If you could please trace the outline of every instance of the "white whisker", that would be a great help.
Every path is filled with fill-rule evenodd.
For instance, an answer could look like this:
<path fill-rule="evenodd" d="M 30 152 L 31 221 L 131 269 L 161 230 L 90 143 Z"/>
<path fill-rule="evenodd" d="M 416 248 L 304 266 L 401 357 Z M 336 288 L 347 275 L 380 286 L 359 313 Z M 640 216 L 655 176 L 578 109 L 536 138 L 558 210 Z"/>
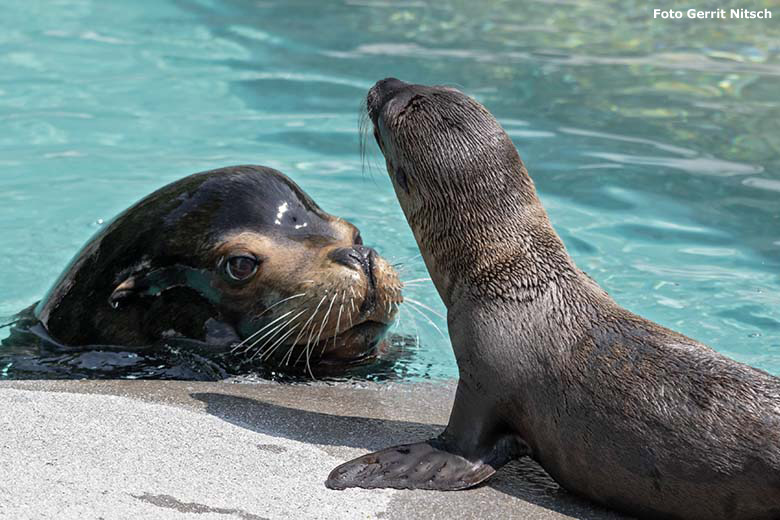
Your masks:
<path fill-rule="evenodd" d="M 333 348 L 335 348 L 336 342 L 336 338 L 338 334 L 340 326 L 340 322 L 342 314 L 345 294 L 345 291 L 342 292 L 341 302 L 339 306 L 339 310 L 336 327 L 334 330 L 333 341 Z M 324 353 L 324 347 L 323 350 Z"/>
<path fill-rule="evenodd" d="M 303 349 L 294 363 L 296 365 L 300 360 L 303 353 L 308 353 L 309 342 L 311 338 L 316 327 L 316 322 L 312 322 L 309 329 L 307 342 Z M 288 361 L 288 363 L 291 359 L 292 350 L 288 353 L 290 354 Z"/>
<path fill-rule="evenodd" d="M 425 318 L 431 326 L 433 326 L 438 332 L 446 341 L 447 337 L 435 323 L 425 314 L 419 309 L 413 306 L 411 307 L 407 307 L 407 308 L 415 311 Z"/>
<path fill-rule="evenodd" d="M 270 310 L 280 304 L 291 300 L 300 297 L 304 296 L 308 293 L 300 293 L 283 299 L 275 303 L 269 307 L 264 310 L 258 317 L 258 318 L 262 316 Z"/>
<path fill-rule="evenodd" d="M 415 345 L 418 349 L 420 345 L 419 336 L 419 328 L 417 324 L 417 319 L 416 321 L 415 316 L 410 313 L 407 309 L 403 307 L 399 307 L 400 313 L 401 315 L 405 311 L 408 318 L 411 322 L 415 330 L 414 333 Z"/>
<path fill-rule="evenodd" d="M 424 304 L 407 296 L 405 298 L 405 302 L 407 302 L 425 309 L 434 314 L 442 319 L 446 320 L 445 316 Z"/>
<path fill-rule="evenodd" d="M 264 358 L 269 359 L 276 349 L 281 345 L 283 341 L 293 333 L 300 325 L 302 324 L 298 323 L 290 330 L 282 336 L 276 340 L 273 344 L 268 347 L 267 351 L 262 354 L 259 358 L 261 362 Z"/>
<path fill-rule="evenodd" d="M 297 343 L 298 339 L 300 339 L 301 335 L 306 329 L 306 328 L 312 321 L 316 315 L 320 307 L 326 298 L 327 294 L 322 297 L 322 298 L 318 304 L 310 317 L 304 325 L 298 335 L 293 342 L 290 352 L 290 358 L 291 356 L 292 349 Z M 286 363 L 285 361 L 285 366 L 289 361 L 289 357 Z"/>
<path fill-rule="evenodd" d="M 271 340 L 291 323 L 292 320 L 288 320 L 275 327 L 271 330 L 255 341 L 245 349 L 242 353 L 245 354 L 255 347 L 259 342 L 266 338 L 266 343 Z M 262 349 L 262 346 L 258 349 L 258 350 Z"/>
<path fill-rule="evenodd" d="M 234 352 L 243 345 L 249 341 L 250 341 L 256 336 L 275 323 L 284 318 L 295 311 L 292 310 L 278 317 L 274 320 L 269 323 L 243 340 L 232 349 L 231 352 Z"/>
<path fill-rule="evenodd" d="M 431 281 L 433 280 L 429 277 L 424 277 L 426 278 L 421 278 L 410 280 L 405 280 L 407 281 L 402 280 L 403 285 L 408 285 L 417 282 L 422 282 Z"/>
<path fill-rule="evenodd" d="M 296 319 L 307 311 L 304 309 L 291 318 L 278 330 L 271 336 L 267 338 L 265 342 L 259 347 L 258 347 L 256 352 L 250 360 L 255 357 L 258 353 L 261 353 L 261 360 L 262 358 L 262 353 L 265 346 L 279 333 L 287 327 L 294 323 Z M 253 343 L 252 347 L 257 344 L 260 340 L 256 341 L 258 342 Z"/>
<path fill-rule="evenodd" d="M 333 305 L 338 294 L 335 293 L 332 298 L 329 306 L 324 316 L 318 333 L 317 338 L 312 345 L 312 350 L 320 340 L 321 334 L 329 318 Z M 310 361 L 309 343 L 307 340 L 307 344 L 305 350 L 307 354 L 307 369 Z M 296 361 L 296 363 L 300 360 L 300 356 Z M 310 373 L 312 371 L 309 369 Z"/>

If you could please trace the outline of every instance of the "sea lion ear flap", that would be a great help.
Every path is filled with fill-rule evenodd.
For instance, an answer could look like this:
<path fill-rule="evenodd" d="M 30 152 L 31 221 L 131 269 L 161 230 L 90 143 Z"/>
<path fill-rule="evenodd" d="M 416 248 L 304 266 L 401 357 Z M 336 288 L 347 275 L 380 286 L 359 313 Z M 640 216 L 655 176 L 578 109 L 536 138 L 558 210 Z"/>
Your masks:
<path fill-rule="evenodd" d="M 177 287 L 188 287 L 197 291 L 212 302 L 217 302 L 219 295 L 218 291 L 211 285 L 212 276 L 210 272 L 184 265 L 174 265 L 151 270 L 137 272 L 131 274 L 116 286 L 109 297 L 108 302 L 114 309 L 118 308 L 122 302 L 132 297 L 154 297 L 169 289 Z"/>

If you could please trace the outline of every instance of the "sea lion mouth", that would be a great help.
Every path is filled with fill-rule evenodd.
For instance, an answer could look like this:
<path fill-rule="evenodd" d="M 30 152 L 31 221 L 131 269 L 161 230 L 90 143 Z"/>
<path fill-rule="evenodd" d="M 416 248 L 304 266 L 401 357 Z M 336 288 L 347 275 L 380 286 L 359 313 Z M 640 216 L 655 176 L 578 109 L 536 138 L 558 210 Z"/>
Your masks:
<path fill-rule="evenodd" d="M 322 365 L 330 367 L 364 364 L 373 361 L 379 353 L 385 334 L 389 328 L 390 324 L 372 320 L 367 320 L 314 343 L 305 339 L 291 345 L 283 345 L 272 355 L 265 360 L 280 368 L 315 367 Z"/>
<path fill-rule="evenodd" d="M 371 320 L 354 326 L 321 343 L 318 347 L 323 354 L 316 360 L 318 364 L 333 365 L 357 364 L 367 362 L 375 358 L 377 354 L 377 348 L 382 341 L 389 327 L 389 324 Z"/>

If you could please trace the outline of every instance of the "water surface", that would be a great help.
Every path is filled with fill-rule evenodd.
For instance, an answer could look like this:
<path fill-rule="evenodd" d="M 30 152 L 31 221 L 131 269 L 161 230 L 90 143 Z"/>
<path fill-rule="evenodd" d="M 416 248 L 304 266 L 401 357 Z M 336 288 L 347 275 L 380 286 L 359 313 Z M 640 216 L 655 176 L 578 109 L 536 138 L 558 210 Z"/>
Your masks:
<path fill-rule="evenodd" d="M 627 308 L 709 344 L 739 360 L 780 375 L 780 30 L 776 20 L 653 20 L 645 2 L 487 1 L 392 2 L 361 0 L 337 2 L 41 0 L 4 5 L 0 35 L 0 221 L 3 248 L 0 257 L 0 315 L 9 315 L 39 299 L 75 252 L 108 219 L 154 189 L 190 173 L 232 164 L 257 163 L 275 167 L 293 177 L 327 211 L 347 218 L 361 228 L 365 240 L 402 267 L 406 281 L 428 276 L 374 146 L 365 164 L 361 161 L 357 120 L 362 99 L 375 80 L 392 75 L 412 82 L 453 84 L 479 99 L 496 115 L 513 138 L 534 179 L 553 222 L 578 264 Z M 413 354 L 404 363 L 404 378 L 453 378 L 456 370 L 442 317 L 444 310 L 429 281 L 410 284 L 406 294 L 436 312 L 405 304 L 396 332 L 420 338 Z M 699 9 L 721 6 L 705 1 Z"/>

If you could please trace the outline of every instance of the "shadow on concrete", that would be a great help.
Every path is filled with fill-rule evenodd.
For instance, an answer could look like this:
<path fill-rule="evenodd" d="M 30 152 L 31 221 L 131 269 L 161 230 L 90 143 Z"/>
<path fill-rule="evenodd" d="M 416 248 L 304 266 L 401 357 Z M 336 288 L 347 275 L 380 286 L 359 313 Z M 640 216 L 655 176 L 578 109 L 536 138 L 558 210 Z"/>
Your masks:
<path fill-rule="evenodd" d="M 219 393 L 194 393 L 190 396 L 206 404 L 206 412 L 229 423 L 260 433 L 296 441 L 326 446 L 358 448 L 373 451 L 399 444 L 425 440 L 440 434 L 442 427 L 422 423 L 327 414 L 298 409 L 249 398 Z M 536 462 L 526 458 L 505 465 L 485 486 L 510 496 L 559 513 L 582 519 L 621 519 L 626 517 L 601 508 L 562 489 Z"/>

